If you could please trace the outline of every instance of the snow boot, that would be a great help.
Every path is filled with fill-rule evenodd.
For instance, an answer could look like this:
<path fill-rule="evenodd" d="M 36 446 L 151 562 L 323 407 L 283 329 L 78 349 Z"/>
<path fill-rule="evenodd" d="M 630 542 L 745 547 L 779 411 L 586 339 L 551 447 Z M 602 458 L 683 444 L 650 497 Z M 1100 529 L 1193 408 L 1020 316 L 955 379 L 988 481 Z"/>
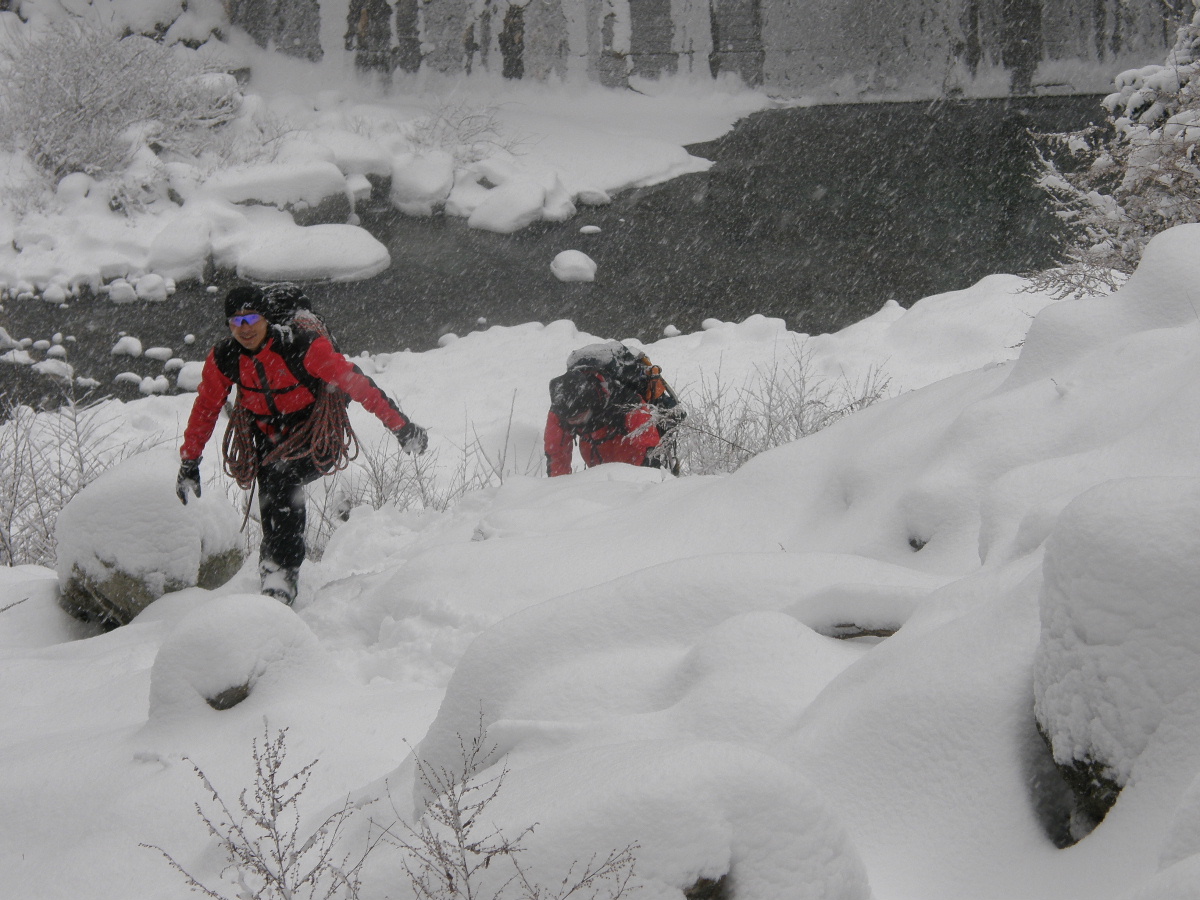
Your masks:
<path fill-rule="evenodd" d="M 292 606 L 297 593 L 298 583 L 298 568 L 282 567 L 270 561 L 262 561 L 259 566 L 261 587 L 261 594 L 275 598 L 287 605 Z"/>

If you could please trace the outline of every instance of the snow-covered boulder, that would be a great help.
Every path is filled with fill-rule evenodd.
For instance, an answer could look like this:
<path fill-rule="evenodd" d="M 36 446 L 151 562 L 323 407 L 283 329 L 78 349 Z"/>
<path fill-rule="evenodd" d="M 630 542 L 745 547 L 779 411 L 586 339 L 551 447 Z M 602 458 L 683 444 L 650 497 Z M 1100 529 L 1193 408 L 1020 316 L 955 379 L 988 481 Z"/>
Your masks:
<path fill-rule="evenodd" d="M 200 214 L 186 213 L 168 221 L 150 244 L 148 260 L 148 265 L 151 270 L 178 281 L 189 279 L 203 280 L 209 261 L 211 251 L 210 222 Z"/>
<path fill-rule="evenodd" d="M 445 151 L 434 150 L 420 153 L 406 153 L 395 158 L 392 163 L 390 190 L 391 203 L 398 210 L 411 216 L 428 216 L 446 200 L 455 183 L 455 165 L 453 157 Z"/>
<path fill-rule="evenodd" d="M 1105 817 L 1144 751 L 1173 730 L 1172 716 L 1200 700 L 1200 605 L 1196 601 L 1196 585 L 1200 583 L 1200 477 L 1163 477 L 1118 478 L 1088 490 L 1064 508 L 1046 544 L 1040 602 L 1042 627 L 1035 668 L 1035 715 L 1060 769 L 1077 796 L 1079 830 Z"/>
<path fill-rule="evenodd" d="M 262 702 L 299 681 L 311 688 L 313 683 L 337 678 L 332 665 L 312 631 L 289 607 L 263 595 L 231 594 L 205 603 L 183 617 L 164 641 L 151 667 L 149 711 L 150 721 L 211 714 L 211 710 L 226 710 L 238 705 L 253 695 Z"/>
<path fill-rule="evenodd" d="M 513 177 L 502 184 L 490 189 L 468 218 L 468 227 L 504 234 L 516 232 L 543 218 L 543 210 L 547 197 L 546 188 L 535 180 L 525 177 Z"/>
<path fill-rule="evenodd" d="M 588 256 L 581 251 L 573 250 L 564 250 L 557 254 L 550 264 L 552 274 L 561 282 L 594 282 L 597 268 L 596 263 Z"/>
<path fill-rule="evenodd" d="M 387 248 L 364 229 L 351 225 L 326 224 L 303 227 L 277 221 L 252 235 L 239 250 L 236 266 L 238 276 L 245 279 L 263 281 L 327 279 L 331 281 L 355 281 L 372 277 L 387 269 L 391 261 Z"/>
<path fill-rule="evenodd" d="M 134 456 L 114 466 L 76 495 L 59 514 L 56 526 L 57 558 L 61 606 L 75 617 L 113 627 L 125 624 L 164 593 L 195 586 L 211 589 L 225 583 L 240 569 L 245 556 L 239 536 L 240 517 L 219 491 L 211 488 L 200 498 L 191 498 L 184 507 L 174 493 L 179 458 L 172 449 L 162 448 Z"/>
<path fill-rule="evenodd" d="M 344 175 L 334 163 L 319 160 L 289 163 L 266 163 L 219 171 L 210 177 L 204 185 L 204 192 L 231 203 L 270 205 L 291 212 L 299 225 L 345 222 L 352 211 Z"/>

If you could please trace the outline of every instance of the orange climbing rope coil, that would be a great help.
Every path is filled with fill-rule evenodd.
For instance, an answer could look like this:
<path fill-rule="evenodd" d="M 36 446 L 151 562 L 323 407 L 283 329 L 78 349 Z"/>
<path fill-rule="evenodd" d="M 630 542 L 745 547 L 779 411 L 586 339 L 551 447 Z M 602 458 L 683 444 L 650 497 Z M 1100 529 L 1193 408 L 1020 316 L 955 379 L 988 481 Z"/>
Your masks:
<path fill-rule="evenodd" d="M 311 414 L 260 459 L 255 446 L 255 417 L 242 405 L 234 404 L 222 442 L 224 471 L 242 488 L 248 490 L 254 483 L 261 466 L 296 459 L 311 458 L 313 465 L 322 476 L 345 468 L 359 454 L 359 442 L 349 422 L 347 396 L 334 387 L 318 392 Z"/>

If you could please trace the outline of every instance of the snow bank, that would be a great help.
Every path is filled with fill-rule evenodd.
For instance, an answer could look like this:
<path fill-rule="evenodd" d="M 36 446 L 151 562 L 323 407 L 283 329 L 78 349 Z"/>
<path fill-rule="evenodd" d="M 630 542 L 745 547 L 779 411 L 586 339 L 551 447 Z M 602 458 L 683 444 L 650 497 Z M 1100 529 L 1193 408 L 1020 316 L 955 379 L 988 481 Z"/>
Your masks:
<path fill-rule="evenodd" d="M 478 331 L 430 352 L 382 354 L 357 361 L 430 430 L 442 477 L 475 442 L 512 465 L 501 484 L 466 494 L 447 510 L 358 507 L 305 572 L 305 603 L 297 610 L 241 604 L 252 570 L 214 592 L 182 591 L 109 636 L 30 650 L 56 628 L 26 603 L 0 614 L 0 630 L 21 625 L 0 657 L 5 682 L 21 685 L 0 712 L 12 722 L 2 775 L 15 812 L 0 819 L 0 852 L 7 867 L 54 897 L 78 896 L 82 882 L 113 898 L 158 881 L 131 862 L 140 834 L 108 834 L 93 822 L 164 821 L 179 851 L 214 875 L 222 863 L 159 809 L 187 810 L 194 799 L 170 768 L 180 754 L 212 757 L 240 787 L 248 735 L 285 721 L 332 782 L 317 806 L 351 793 L 403 817 L 427 794 L 414 788 L 407 738 L 431 764 L 452 766 L 481 720 L 497 750 L 483 777 L 509 769 L 493 820 L 507 830 L 541 822 L 529 844 L 530 871 L 546 884 L 569 862 L 641 840 L 647 896 L 675 899 L 694 880 L 728 875 L 738 894 L 775 898 L 809 890 L 880 900 L 1039 900 L 1187 896 L 1200 847 L 1200 711 L 1190 634 L 1200 433 L 1200 323 L 1188 306 L 1200 233 L 1189 226 L 1163 235 L 1127 287 L 1107 300 L 1054 304 L 1000 278 L 902 310 L 888 306 L 858 327 L 817 340 L 760 316 L 658 341 L 645 349 L 681 391 L 717 371 L 735 384 L 790 353 L 811 350 L 814 366 L 854 378 L 877 364 L 909 390 L 754 459 L 730 476 L 679 478 L 616 464 L 553 480 L 537 476 L 547 383 L 577 347 L 600 340 L 563 322 Z M 1070 849 L 1057 849 L 1070 801 L 1037 726 L 1035 700 L 1070 742 L 1099 741 L 1122 759 L 1129 778 L 1103 823 Z M 128 434 L 175 433 L 190 398 L 154 397 L 104 408 Z M 151 659 L 161 667 L 153 725 L 169 750 L 128 760 L 143 748 Z M 201 696 L 262 672 L 241 704 L 218 713 Z M 59 800 L 67 795 L 92 834 L 64 845 Z M 373 895 L 400 891 L 396 859 L 380 855 Z M 70 872 L 62 847 L 93 868 L 86 883 Z M 172 504 L 173 466 L 154 476 Z M 1009 335 L 1037 312 L 1026 346 Z M 360 415 L 365 440 L 389 438 Z M 9 619 L 25 606 L 40 618 Z"/>
<path fill-rule="evenodd" d="M 859 859 L 816 790 L 753 748 L 764 746 L 841 672 L 861 657 L 866 647 L 821 638 L 811 628 L 826 629 L 858 615 L 851 587 L 840 603 L 831 602 L 828 587 L 855 579 L 892 587 L 891 616 L 902 622 L 912 609 L 912 589 L 927 593 L 935 581 L 860 559 L 776 554 L 699 558 L 654 568 L 523 611 L 493 626 L 474 642 L 457 668 L 437 719 L 415 753 L 432 766 L 453 766 L 460 742 L 482 723 L 510 771 L 504 792 L 519 810 L 553 785 L 554 809 L 538 805 L 539 822 L 556 821 L 539 853 L 559 864 L 586 851 L 569 823 L 587 821 L 591 830 L 637 838 L 640 868 L 654 897 L 664 888 L 683 889 L 700 877 L 716 878 L 731 871 L 738 896 L 773 898 L 790 883 L 818 884 L 832 896 L 870 897 Z M 520 815 L 497 813 L 512 827 L 520 826 Z"/>
<path fill-rule="evenodd" d="M 52 570 L 37 566 L 18 566 L 14 567 L 0 567 L 0 597 L 9 598 L 0 602 L 5 621 L 0 633 L 0 651 L 46 647 L 64 643 L 90 633 L 87 629 L 61 609 L 57 604 L 58 582 L 56 573 Z"/>

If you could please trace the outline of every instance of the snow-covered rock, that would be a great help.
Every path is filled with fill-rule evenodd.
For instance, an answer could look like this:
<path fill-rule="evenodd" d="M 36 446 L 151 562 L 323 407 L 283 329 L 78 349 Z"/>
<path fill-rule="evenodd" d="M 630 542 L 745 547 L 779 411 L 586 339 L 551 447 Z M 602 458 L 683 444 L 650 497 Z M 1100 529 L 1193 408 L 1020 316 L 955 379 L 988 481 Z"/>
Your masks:
<path fill-rule="evenodd" d="M 315 681 L 337 678 L 316 636 L 290 608 L 266 596 L 234 593 L 211 600 L 183 616 L 159 649 L 150 672 L 149 718 L 152 723 L 197 717 L 206 718 L 252 699 L 249 707 L 265 708 L 301 685 L 310 687 Z"/>
<path fill-rule="evenodd" d="M 152 271 L 179 281 L 191 279 L 198 280 L 203 279 L 211 250 L 210 221 L 202 215 L 185 213 L 168 221 L 155 237 L 149 246 L 148 265 Z"/>
<path fill-rule="evenodd" d="M 164 301 L 170 293 L 166 279 L 161 274 L 151 273 L 142 276 L 136 280 L 135 288 L 138 299 L 146 301 Z"/>
<path fill-rule="evenodd" d="M 564 250 L 557 254 L 550 264 L 551 271 L 558 280 L 564 282 L 594 282 L 597 268 L 596 263 L 588 256 L 579 250 Z"/>
<path fill-rule="evenodd" d="M 404 214 L 416 216 L 428 216 L 445 201 L 455 183 L 455 165 L 453 157 L 445 151 L 433 150 L 419 153 L 406 153 L 392 160 L 390 195 L 392 205 Z"/>
<path fill-rule="evenodd" d="M 142 341 L 135 337 L 130 335 L 124 335 L 115 343 L 110 352 L 114 356 L 123 356 L 138 357 L 142 355 L 143 349 Z"/>
<path fill-rule="evenodd" d="M 390 256 L 386 247 L 365 230 L 353 225 L 326 224 L 303 227 L 280 225 L 248 239 L 248 246 L 241 247 L 237 263 L 238 277 L 259 281 L 302 280 L 326 278 L 332 281 L 354 281 L 368 278 L 380 273 L 390 265 Z"/>
<path fill-rule="evenodd" d="M 345 176 L 334 163 L 320 161 L 310 161 L 301 163 L 266 163 L 218 171 L 204 183 L 204 192 L 232 203 L 260 203 L 284 209 L 315 207 L 330 198 L 345 197 L 346 189 Z"/>
<path fill-rule="evenodd" d="M 125 624 L 161 595 L 193 586 L 215 588 L 229 580 L 240 568 L 245 556 L 240 537 L 240 517 L 219 491 L 211 489 L 183 506 L 173 492 L 179 463 L 175 450 L 163 448 L 136 455 L 110 468 L 68 502 L 58 516 L 55 534 L 61 605 L 74 616 L 110 627 Z"/>
<path fill-rule="evenodd" d="M 193 391 L 197 390 L 202 377 L 203 363 L 199 361 L 187 361 L 180 367 L 176 376 L 176 382 L 178 389 L 186 391 Z"/>
<path fill-rule="evenodd" d="M 506 234 L 516 232 L 541 219 L 547 195 L 546 188 L 532 178 L 514 177 L 489 190 L 468 218 L 468 225 L 473 228 Z"/>
<path fill-rule="evenodd" d="M 74 368 L 63 359 L 49 358 L 33 364 L 32 369 L 40 375 L 64 381 L 70 381 L 74 376 Z"/>
<path fill-rule="evenodd" d="M 1157 734 L 1173 731 L 1173 711 L 1200 703 L 1200 605 L 1182 600 L 1192 597 L 1200 580 L 1200 479 L 1192 477 L 1145 477 L 1109 480 L 1084 493 L 1064 508 L 1046 545 L 1041 603 L 1042 633 L 1035 668 L 1035 711 L 1040 727 L 1052 747 L 1055 759 L 1079 797 L 1084 812 L 1096 821 L 1102 819 L 1133 772 L 1136 762 Z"/>

